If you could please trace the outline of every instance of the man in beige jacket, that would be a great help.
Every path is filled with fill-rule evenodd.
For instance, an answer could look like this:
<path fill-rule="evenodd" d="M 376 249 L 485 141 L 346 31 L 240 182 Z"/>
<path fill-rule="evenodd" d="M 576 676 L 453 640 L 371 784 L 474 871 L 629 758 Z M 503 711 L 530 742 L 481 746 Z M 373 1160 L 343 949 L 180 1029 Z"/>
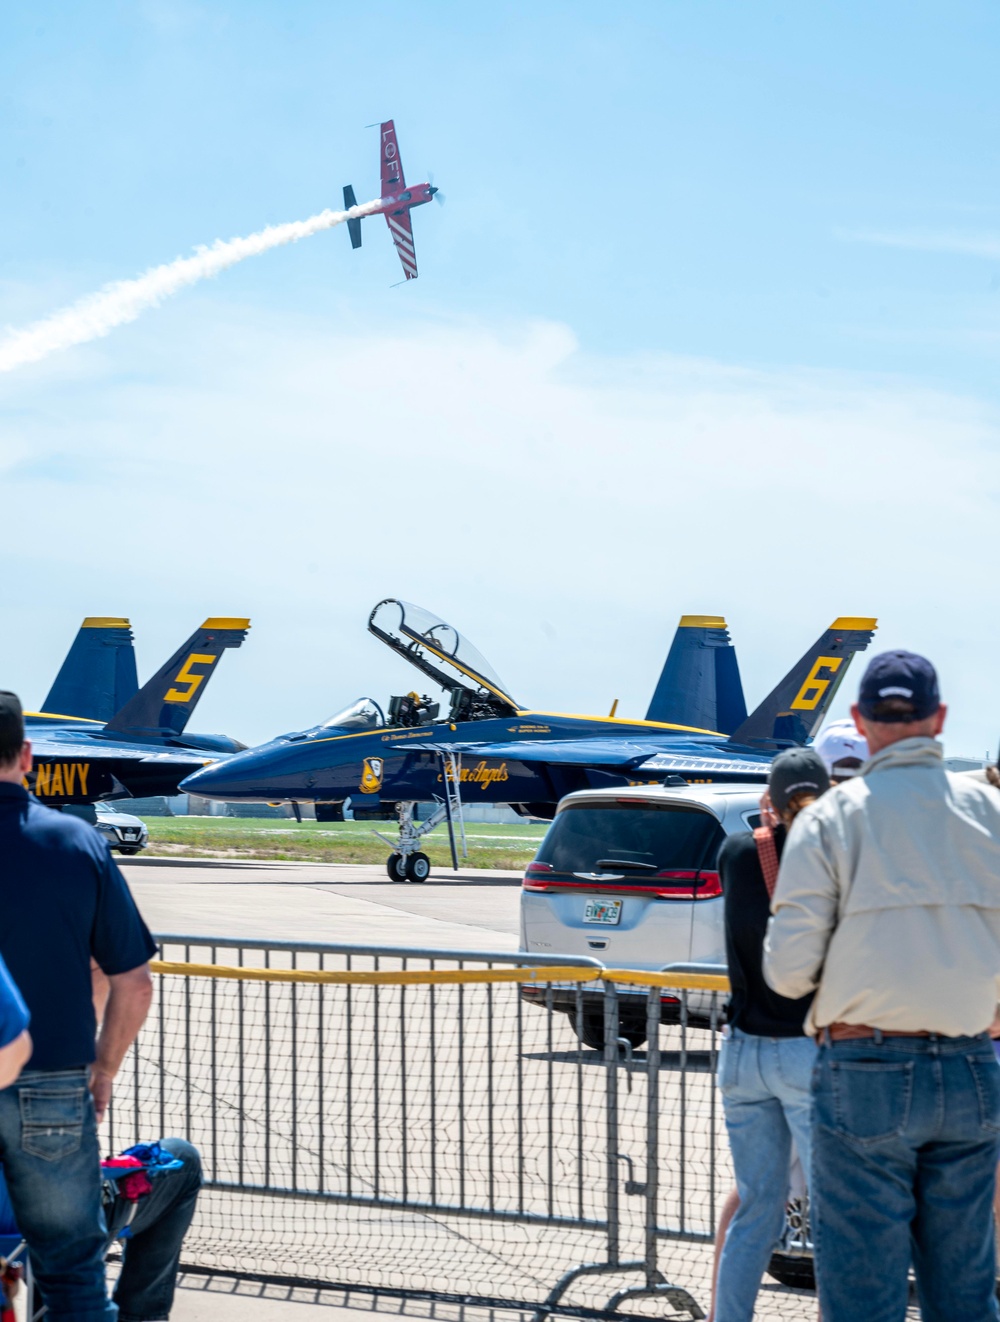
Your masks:
<path fill-rule="evenodd" d="M 786 843 L 765 947 L 764 974 L 775 991 L 793 999 L 816 989 L 806 1027 L 821 1043 L 813 1084 L 813 1230 L 821 1305 L 826 1322 L 901 1322 L 906 1314 L 909 1266 L 915 1271 L 924 1322 L 996 1319 L 994 1244 L 991 1214 L 994 1174 L 1000 1150 L 1000 1073 L 987 1030 L 997 1007 L 1000 970 L 1000 798 L 989 786 L 945 772 L 939 740 L 945 717 L 934 669 L 923 657 L 898 651 L 873 658 L 852 714 L 871 751 L 860 775 L 833 790 L 799 815 Z"/>

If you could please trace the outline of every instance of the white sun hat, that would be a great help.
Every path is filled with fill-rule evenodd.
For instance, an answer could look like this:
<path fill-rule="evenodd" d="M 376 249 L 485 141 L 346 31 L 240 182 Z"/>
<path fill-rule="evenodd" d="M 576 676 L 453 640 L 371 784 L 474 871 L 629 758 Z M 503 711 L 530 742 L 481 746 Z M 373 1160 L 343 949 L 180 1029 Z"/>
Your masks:
<path fill-rule="evenodd" d="M 847 718 L 832 722 L 823 729 L 815 740 L 813 747 L 824 763 L 833 778 L 842 778 L 856 774 L 857 767 L 850 764 L 867 760 L 869 753 L 866 739 L 858 732 L 852 719 Z M 838 765 L 846 761 L 848 766 Z"/>

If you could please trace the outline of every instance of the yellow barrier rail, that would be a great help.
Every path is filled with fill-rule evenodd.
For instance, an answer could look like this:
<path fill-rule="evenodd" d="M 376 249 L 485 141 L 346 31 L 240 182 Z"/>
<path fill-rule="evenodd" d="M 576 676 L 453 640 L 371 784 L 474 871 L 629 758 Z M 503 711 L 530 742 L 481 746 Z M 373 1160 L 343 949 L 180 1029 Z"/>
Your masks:
<path fill-rule="evenodd" d="M 155 960 L 149 965 L 154 973 L 166 976 L 197 977 L 247 981 L 296 984 L 401 986 L 410 985 L 458 985 L 480 983 L 588 983 L 601 980 L 618 984 L 696 990 L 729 991 L 729 979 L 721 975 L 665 973 L 636 970 L 605 970 L 562 965 L 480 969 L 350 970 L 273 969 Z"/>
<path fill-rule="evenodd" d="M 728 977 L 723 975 L 666 973 L 636 970 L 607 970 L 603 975 L 606 980 L 611 982 L 625 984 L 687 990 L 707 990 L 727 992 L 731 989 Z"/>

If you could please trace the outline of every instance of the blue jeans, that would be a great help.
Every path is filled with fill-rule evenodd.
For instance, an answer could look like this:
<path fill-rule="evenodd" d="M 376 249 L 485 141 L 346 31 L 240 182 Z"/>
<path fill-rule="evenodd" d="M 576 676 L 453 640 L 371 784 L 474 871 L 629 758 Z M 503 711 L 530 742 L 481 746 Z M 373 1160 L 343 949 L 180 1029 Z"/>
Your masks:
<path fill-rule="evenodd" d="M 101 1202 L 101 1174 L 96 1124 L 86 1068 L 63 1071 L 29 1071 L 0 1093 L 0 1156 L 16 1221 L 28 1245 L 33 1271 L 53 1322 L 114 1322 L 118 1309 L 107 1299 L 104 1265 L 106 1227 Z"/>
<path fill-rule="evenodd" d="M 753 1036 L 733 1028 L 721 1047 L 718 1075 L 740 1203 L 727 1232 L 720 1261 L 716 1299 L 716 1322 L 751 1322 L 756 1296 L 770 1256 L 781 1235 L 788 1193 L 791 1150 L 793 1138 L 808 1179 L 810 1167 L 810 1080 L 817 1056 L 815 1044 L 808 1037 L 772 1038 Z"/>
<path fill-rule="evenodd" d="M 988 1036 L 977 1037 L 908 1037 L 840 1041 L 821 1047 L 814 1083 L 813 1200 L 812 1226 L 823 1322 L 902 1322 L 907 1308 L 909 1266 L 913 1261 L 923 1322 L 997 1319 L 992 1202 L 1000 1142 L 1000 1071 Z"/>
<path fill-rule="evenodd" d="M 184 1162 L 183 1170 L 160 1173 L 152 1178 L 152 1190 L 133 1205 L 119 1198 L 109 1216 L 111 1235 L 116 1238 L 127 1225 L 127 1236 L 122 1240 L 123 1264 L 113 1295 L 119 1310 L 119 1322 L 161 1322 L 169 1317 L 174 1295 L 176 1277 L 183 1240 L 192 1220 L 202 1179 L 200 1156 L 196 1148 L 179 1137 L 160 1140 L 162 1146 Z"/>

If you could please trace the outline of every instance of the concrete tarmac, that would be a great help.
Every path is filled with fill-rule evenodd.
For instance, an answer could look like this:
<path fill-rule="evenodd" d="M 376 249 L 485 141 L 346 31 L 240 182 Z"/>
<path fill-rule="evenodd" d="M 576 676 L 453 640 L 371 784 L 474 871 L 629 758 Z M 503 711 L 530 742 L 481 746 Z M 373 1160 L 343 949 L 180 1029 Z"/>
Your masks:
<path fill-rule="evenodd" d="M 150 928 L 162 934 L 287 939 L 454 949 L 517 950 L 521 871 L 436 871 L 425 884 L 392 883 L 382 867 L 138 857 L 121 863 Z M 524 1322 L 525 1314 L 408 1299 L 362 1290 L 317 1291 L 184 1273 L 172 1316 L 179 1322 L 320 1322 L 354 1322 L 359 1312 L 390 1312 L 405 1318 L 437 1318 L 444 1322 Z M 371 1216 L 336 1222 L 339 1246 L 349 1259 L 378 1252 L 383 1237 L 394 1254 L 410 1233 L 419 1271 L 436 1260 L 441 1236 L 457 1234 L 453 1270 L 474 1276 L 488 1259 L 494 1273 L 516 1274 L 516 1266 L 495 1251 L 513 1233 L 501 1223 L 452 1223 L 446 1218 L 423 1217 L 415 1230 L 387 1214 L 370 1246 Z M 814 1299 L 777 1290 L 772 1281 L 763 1288 L 756 1316 L 763 1322 L 807 1319 L 815 1309 Z M 703 1112 L 709 1101 L 704 1080 L 695 1075 L 688 1081 L 692 1144 L 705 1143 Z M 685 1282 L 706 1299 L 710 1249 L 693 1246 L 685 1256 Z M 638 1153 L 641 1144 L 626 1122 L 633 1104 L 644 1107 L 640 1086 L 633 1100 L 631 1086 L 621 1093 L 622 1140 Z M 599 1075 L 588 1069 L 582 1077 L 587 1113 L 597 1114 L 602 1106 Z M 677 1110 L 677 1079 L 668 1067 L 661 1081 L 661 1097 L 667 1114 Z M 407 1093 L 415 1116 L 422 1077 L 415 1054 L 411 1057 Z M 438 1097 L 438 1128 L 445 1137 L 455 1126 L 448 1097 Z M 634 1205 L 626 1199 L 622 1228 L 630 1242 L 638 1236 Z M 549 1058 L 527 1049 L 524 1056 L 529 1093 L 541 1060 Z M 393 1134 L 388 1093 L 381 1124 L 383 1146 L 389 1155 Z M 555 1083 L 573 1074 L 573 1061 L 555 1051 Z M 568 1101 L 556 1087 L 555 1121 L 560 1123 L 566 1106 L 576 1115 L 575 1091 Z M 666 1161 L 677 1141 L 669 1126 L 660 1135 Z M 499 1052 L 505 1031 L 502 1017 L 496 1021 L 494 1045 Z M 297 1120 L 303 1137 L 311 1113 L 306 1103 Z M 480 1148 L 469 1138 L 468 1177 Z M 512 1279 L 498 1293 L 517 1298 L 517 1282 Z M 500 1092 L 507 1058 L 498 1058 Z M 556 1033 L 572 1038 L 559 1015 Z M 357 1079 L 355 1106 L 360 1106 L 363 1079 Z M 380 1259 L 372 1279 L 384 1279 L 384 1265 Z M 339 1114 L 331 1096 L 328 1104 L 335 1122 Z M 307 1093 L 306 1070 L 299 1086 Z M 495 1160 L 502 1165 L 502 1143 Z"/>
<path fill-rule="evenodd" d="M 144 858 L 119 860 L 150 929 L 160 933 L 420 946 L 444 950 L 465 948 L 508 951 L 517 949 L 521 872 L 474 869 L 435 871 L 425 884 L 391 882 L 384 868 L 374 866 Z"/>
<path fill-rule="evenodd" d="M 529 1322 L 531 1311 L 518 1312 L 416 1299 L 402 1299 L 396 1296 L 353 1290 L 316 1291 L 285 1286 L 241 1282 L 222 1277 L 202 1277 L 192 1273 L 181 1273 L 171 1322 L 361 1322 L 366 1315 L 386 1315 L 430 1322 Z"/>
<path fill-rule="evenodd" d="M 383 867 L 316 864 L 141 858 L 119 860 L 149 927 L 159 933 L 424 946 L 444 950 L 466 948 L 510 951 L 518 948 L 518 911 L 522 872 L 472 869 L 436 872 L 423 884 L 392 883 Z M 359 1311 L 442 1318 L 452 1322 L 490 1322 L 499 1316 L 490 1310 L 454 1308 L 356 1293 L 350 1296 L 208 1279 L 189 1274 L 182 1276 L 173 1315 L 177 1322 L 270 1322 L 357 1317 Z"/>

